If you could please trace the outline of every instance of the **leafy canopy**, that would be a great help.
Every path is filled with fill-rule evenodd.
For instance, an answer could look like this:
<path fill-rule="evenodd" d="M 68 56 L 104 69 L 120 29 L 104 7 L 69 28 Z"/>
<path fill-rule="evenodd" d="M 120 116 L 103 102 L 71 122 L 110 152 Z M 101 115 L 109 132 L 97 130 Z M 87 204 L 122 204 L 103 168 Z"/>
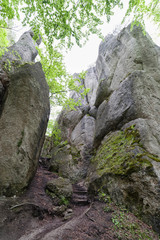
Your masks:
<path fill-rule="evenodd" d="M 64 45 L 70 48 L 75 40 L 78 45 L 81 45 L 81 40 L 87 40 L 90 34 L 96 34 L 100 35 L 99 26 L 102 22 L 101 20 L 102 16 L 106 16 L 108 22 L 113 14 L 113 10 L 115 6 L 123 7 L 122 0 L 97 0 L 99 1 L 91 0 L 29 0 L 0 0 L 0 27 L 7 27 L 7 21 L 16 17 L 19 19 L 23 12 L 23 23 L 24 25 L 28 24 L 29 26 L 33 27 L 35 31 L 39 32 L 40 31 L 46 38 L 49 46 L 51 46 L 55 40 L 60 41 Z M 159 0 L 153 0 L 149 1 L 143 0 L 129 0 L 129 5 L 128 9 L 126 13 L 126 17 L 133 13 L 133 20 L 140 22 L 144 27 L 144 16 L 147 15 L 153 19 L 159 26 L 160 22 L 160 5 Z"/>

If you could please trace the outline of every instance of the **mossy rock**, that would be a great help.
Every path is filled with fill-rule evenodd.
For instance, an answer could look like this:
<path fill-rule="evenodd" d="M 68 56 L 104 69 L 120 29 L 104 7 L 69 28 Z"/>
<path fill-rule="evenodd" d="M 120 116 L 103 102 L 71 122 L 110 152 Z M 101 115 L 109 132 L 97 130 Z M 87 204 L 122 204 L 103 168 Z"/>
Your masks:
<path fill-rule="evenodd" d="M 60 200 L 64 200 L 65 202 L 65 198 L 67 200 L 69 200 L 71 198 L 73 190 L 72 189 L 72 185 L 69 180 L 69 179 L 64 178 L 60 177 L 55 179 L 54 179 L 48 182 L 46 186 L 47 192 L 51 192 L 50 193 L 49 195 L 53 195 L 55 198 L 55 196 L 59 198 Z"/>
<path fill-rule="evenodd" d="M 143 168 L 148 169 L 152 168 L 152 160 L 160 162 L 160 159 L 146 151 L 141 144 L 140 140 L 140 136 L 138 130 L 135 129 L 133 125 L 131 127 L 127 129 L 124 131 L 117 131 L 109 135 L 104 139 L 103 143 L 98 150 L 95 156 L 91 159 L 92 168 L 95 169 L 98 176 L 102 176 L 105 173 L 110 173 L 118 175 L 127 175 L 135 171 L 138 171 Z"/>

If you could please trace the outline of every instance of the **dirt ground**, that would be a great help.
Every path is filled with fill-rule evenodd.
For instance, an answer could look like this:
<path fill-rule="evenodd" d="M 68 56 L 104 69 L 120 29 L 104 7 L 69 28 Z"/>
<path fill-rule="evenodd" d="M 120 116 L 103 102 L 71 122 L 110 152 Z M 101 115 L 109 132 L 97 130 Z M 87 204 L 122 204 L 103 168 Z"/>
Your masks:
<path fill-rule="evenodd" d="M 108 202 L 101 198 L 101 199 L 96 198 L 95 201 L 87 205 L 80 205 L 70 204 L 68 207 L 64 206 L 70 213 L 69 217 L 65 219 L 65 215 L 62 210 L 62 205 L 57 211 L 57 207 L 53 205 L 52 199 L 46 195 L 45 190 L 46 183 L 53 178 L 57 178 L 57 175 L 48 171 L 44 166 L 40 165 L 35 176 L 26 192 L 20 197 L 14 197 L 10 198 L 0 197 L 0 240 L 114 240 L 118 239 L 129 240 L 137 240 L 146 239 L 157 240 L 159 239 L 158 235 L 153 232 L 151 228 L 139 220 L 132 214 L 127 212 L 127 210 L 115 206 L 112 202 Z"/>

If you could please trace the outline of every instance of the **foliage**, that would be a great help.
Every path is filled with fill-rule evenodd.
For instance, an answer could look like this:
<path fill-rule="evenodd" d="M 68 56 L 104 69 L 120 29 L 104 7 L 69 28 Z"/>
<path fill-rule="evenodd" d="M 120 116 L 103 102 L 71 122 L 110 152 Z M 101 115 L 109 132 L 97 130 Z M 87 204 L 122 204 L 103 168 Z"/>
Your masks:
<path fill-rule="evenodd" d="M 106 193 L 101 190 L 103 189 L 99 189 L 98 193 L 98 197 L 100 201 L 102 201 L 106 203 L 110 203 L 111 201 L 111 200 L 110 196 L 106 194 Z"/>
<path fill-rule="evenodd" d="M 52 96 L 56 96 L 53 100 L 57 105 L 57 101 L 60 103 L 65 95 L 66 87 L 66 81 L 69 86 L 70 79 L 72 81 L 67 73 L 63 63 L 63 58 L 59 51 L 63 46 L 70 47 L 76 42 L 80 47 L 87 40 L 90 34 L 96 34 L 101 35 L 99 27 L 102 23 L 102 16 L 106 16 L 108 22 L 113 14 L 113 10 L 115 6 L 122 8 L 123 6 L 121 0 L 100 0 L 96 1 L 90 0 L 55 0 L 57 1 L 49 0 L 1 0 L 0 5 L 1 14 L 0 17 L 0 27 L 1 31 L 0 33 L 1 41 L 0 46 L 7 46 L 3 42 L 6 34 L 3 28 L 7 28 L 9 19 L 19 18 L 23 15 L 23 25 L 28 25 L 33 28 L 35 34 L 34 37 L 36 41 L 40 33 L 43 37 L 43 41 L 45 45 L 45 54 L 40 50 L 41 59 L 50 87 Z M 160 10 L 159 1 L 153 0 L 148 3 L 144 0 L 135 0 L 137 1 L 130 0 L 128 9 L 126 13 L 125 18 L 133 13 L 133 19 L 137 24 L 141 23 L 144 27 L 144 16 L 147 15 L 153 19 L 158 25 L 160 19 L 159 8 Z M 69 79 L 64 82 L 64 79 Z M 55 91 L 52 90 L 54 86 Z M 52 84 L 53 80 L 54 84 Z"/>
<path fill-rule="evenodd" d="M 76 102 L 72 99 L 68 98 L 68 92 L 71 91 L 75 91 L 79 93 L 80 93 L 80 97 L 84 97 L 89 90 L 90 89 L 84 89 L 83 85 L 80 80 L 81 78 L 85 78 L 85 72 L 80 73 L 79 75 L 80 79 L 76 78 L 67 73 L 66 69 L 63 62 L 63 58 L 62 54 L 58 51 L 57 46 L 55 49 L 51 48 L 48 47 L 45 41 L 42 42 L 44 42 L 46 47 L 45 50 L 45 54 L 43 49 L 37 48 L 41 61 L 43 70 L 45 74 L 46 79 L 48 83 L 50 91 L 50 100 L 52 104 L 52 105 L 56 106 L 58 105 L 63 106 L 67 108 L 69 106 L 70 109 L 76 109 L 73 107 L 80 105 L 80 101 Z"/>
<path fill-rule="evenodd" d="M 60 205 L 64 205 L 68 206 L 69 204 L 69 200 L 65 197 L 62 195 L 59 196 L 60 200 Z"/>
<path fill-rule="evenodd" d="M 73 43 L 73 40 L 75 40 L 77 44 L 81 46 L 81 39 L 88 39 L 89 34 L 100 34 L 98 27 L 102 23 L 101 16 L 106 15 L 108 20 L 112 14 L 112 9 L 117 5 L 121 6 L 120 0 L 113 0 L 109 1 L 103 0 L 96 1 L 90 0 L 83 0 L 79 1 L 71 0 L 59 0 L 55 1 L 51 0 L 37 0 L 33 1 L 24 0 L 25 5 L 21 9 L 25 15 L 24 22 L 28 24 L 36 29 L 40 29 L 47 37 L 50 46 L 56 39 L 62 43 L 67 45 L 67 47 L 71 47 Z"/>
<path fill-rule="evenodd" d="M 124 207 L 114 207 L 113 204 L 110 204 L 110 208 L 112 209 L 112 221 L 114 225 L 113 230 L 114 228 L 115 235 L 118 239 L 122 240 L 131 240 L 129 239 L 136 240 L 146 240 L 159 239 L 157 234 L 154 233 L 151 227 L 148 226 L 139 220 L 132 214 L 127 211 Z"/>
<path fill-rule="evenodd" d="M 135 0 L 137 1 L 130 0 L 129 2 L 129 6 L 125 15 L 124 20 L 129 16 L 131 18 L 132 15 L 133 24 L 139 25 L 140 23 L 144 30 L 145 29 L 145 25 L 144 21 L 145 17 L 149 17 L 150 19 L 154 21 L 155 25 L 156 23 L 159 28 L 160 26 L 160 4 L 159 0 L 152 0 L 148 2 L 149 1 L 143 0 Z"/>
<path fill-rule="evenodd" d="M 57 122 L 55 120 L 52 130 L 51 135 L 53 139 L 53 141 L 55 146 L 59 144 L 61 141 L 61 130 L 60 130 Z"/>
<path fill-rule="evenodd" d="M 69 74 L 67 74 L 65 67 L 63 63 L 63 57 L 61 53 L 56 49 L 49 50 L 47 44 L 46 46 L 46 51 L 47 52 L 43 53 L 43 49 L 38 49 L 39 54 L 41 61 L 43 70 L 45 74 L 46 79 L 48 83 L 50 91 L 50 99 L 52 104 L 55 105 L 63 105 L 64 102 L 66 98 L 66 93 L 68 89 L 68 85 L 70 78 Z"/>
<path fill-rule="evenodd" d="M 55 41 L 55 40 L 68 47 L 71 47 L 75 41 L 80 47 L 82 44 L 82 39 L 87 41 L 89 34 L 96 34 L 101 35 L 99 27 L 102 23 L 102 16 L 106 16 L 108 22 L 113 14 L 113 10 L 116 5 L 122 9 L 123 5 L 121 0 L 100 0 L 96 1 L 92 0 L 55 0 L 57 1 L 49 0 L 1 0 L 0 6 L 1 10 L 0 27 L 7 27 L 7 21 L 16 17 L 19 19 L 20 14 L 24 14 L 23 24 L 26 25 L 27 24 L 32 27 L 37 34 L 40 32 L 46 37 L 47 44 L 50 48 Z M 155 23 L 160 24 L 159 17 L 160 19 L 160 4 L 158 0 L 153 0 L 149 1 L 143 0 L 129 0 L 129 6 L 127 11 L 125 17 L 132 15 L 136 23 L 141 23 L 144 27 L 144 17 L 147 16 L 152 18 Z"/>
<path fill-rule="evenodd" d="M 8 43 L 7 37 L 7 33 L 6 29 L 0 28 L 0 59 L 1 57 L 7 49 Z"/>
<path fill-rule="evenodd" d="M 116 239 L 123 240 L 150 240 L 154 239 L 157 240 L 159 239 L 158 234 L 157 234 L 153 231 L 151 227 L 144 223 L 140 220 L 133 214 L 127 210 L 125 206 L 121 205 L 119 206 L 114 204 L 111 199 L 109 195 L 102 191 L 102 189 L 99 189 L 98 194 L 98 198 L 100 201 L 105 203 L 105 205 L 103 209 L 105 213 L 110 215 L 113 224 L 111 228 L 111 232 L 113 233 L 114 231 L 114 236 Z"/>

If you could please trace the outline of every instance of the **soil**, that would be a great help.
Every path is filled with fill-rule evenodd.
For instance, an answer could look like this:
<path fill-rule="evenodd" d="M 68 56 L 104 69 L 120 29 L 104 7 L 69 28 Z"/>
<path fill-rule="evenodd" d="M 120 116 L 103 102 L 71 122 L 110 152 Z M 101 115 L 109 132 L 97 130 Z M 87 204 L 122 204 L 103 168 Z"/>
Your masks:
<path fill-rule="evenodd" d="M 0 240 L 114 240 L 119 239 L 128 240 L 145 239 L 158 240 L 159 238 L 157 234 L 153 232 L 151 228 L 139 220 L 132 214 L 119 208 L 110 202 L 106 202 L 105 199 L 96 199 L 92 202 L 87 204 L 76 204 L 76 202 L 72 202 L 69 206 L 59 206 L 60 210 L 57 212 L 57 206 L 54 206 L 52 199 L 45 193 L 45 187 L 47 182 L 53 178 L 58 178 L 57 174 L 49 172 L 44 164 L 40 164 L 37 170 L 37 172 L 29 187 L 22 196 L 9 198 L 3 197 L 0 198 Z M 65 209 L 67 208 L 70 215 L 66 218 L 65 212 L 61 211 L 61 207 Z"/>

